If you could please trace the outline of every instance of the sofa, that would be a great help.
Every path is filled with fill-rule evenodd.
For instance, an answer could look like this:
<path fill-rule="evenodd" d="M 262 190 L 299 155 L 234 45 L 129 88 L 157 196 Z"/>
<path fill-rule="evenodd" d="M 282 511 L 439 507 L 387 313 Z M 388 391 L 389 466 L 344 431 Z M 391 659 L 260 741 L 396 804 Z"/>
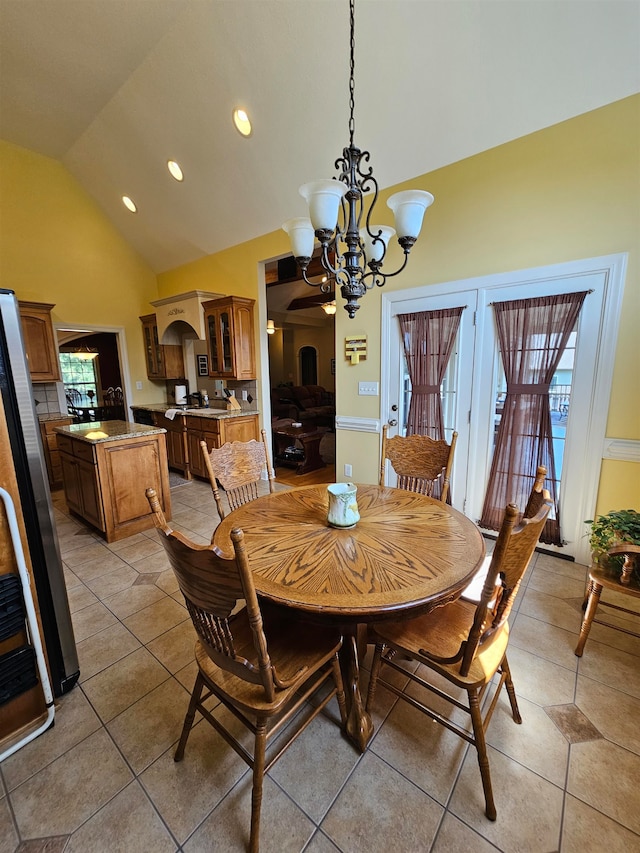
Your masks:
<path fill-rule="evenodd" d="M 290 388 L 282 387 L 271 389 L 271 415 L 272 421 L 286 419 L 297 420 L 298 410 L 290 394 Z"/>
<path fill-rule="evenodd" d="M 291 418 L 308 426 L 312 425 L 334 429 L 335 419 L 335 405 L 333 393 L 318 385 L 306 385 L 302 386 L 282 386 L 271 391 L 272 419 Z"/>
<path fill-rule="evenodd" d="M 294 386 L 290 389 L 292 398 L 298 409 L 298 420 L 303 423 L 311 421 L 315 422 L 316 426 L 323 426 L 333 429 L 335 421 L 335 399 L 333 393 L 318 385 L 305 385 L 301 386 Z"/>

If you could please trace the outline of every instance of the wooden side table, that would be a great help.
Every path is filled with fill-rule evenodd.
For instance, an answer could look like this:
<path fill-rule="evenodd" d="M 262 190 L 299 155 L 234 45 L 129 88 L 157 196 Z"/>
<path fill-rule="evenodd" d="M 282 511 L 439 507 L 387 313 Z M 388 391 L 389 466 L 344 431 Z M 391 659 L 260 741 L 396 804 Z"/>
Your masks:
<path fill-rule="evenodd" d="M 319 446 L 324 432 L 315 427 L 302 427 L 285 426 L 274 428 L 273 433 L 276 445 L 275 454 L 275 464 L 288 465 L 296 468 L 296 474 L 304 474 L 322 468 L 325 464 L 319 452 Z M 302 446 L 304 456 L 301 460 L 287 459 L 285 453 L 287 446 L 298 440 Z"/>

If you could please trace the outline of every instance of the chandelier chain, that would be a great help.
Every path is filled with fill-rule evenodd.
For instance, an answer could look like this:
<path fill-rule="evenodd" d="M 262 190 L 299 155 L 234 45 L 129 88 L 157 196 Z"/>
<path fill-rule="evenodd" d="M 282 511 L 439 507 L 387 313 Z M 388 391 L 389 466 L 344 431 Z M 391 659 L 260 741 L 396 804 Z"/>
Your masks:
<path fill-rule="evenodd" d="M 350 0 L 350 65 L 349 96 L 350 117 L 349 122 L 350 144 L 353 148 L 354 141 L 355 121 L 354 117 L 355 99 L 355 61 L 354 57 L 355 51 L 355 0 Z"/>
<path fill-rule="evenodd" d="M 339 175 L 330 180 L 313 181 L 300 188 L 300 193 L 309 203 L 310 219 L 301 216 L 290 220 L 282 227 L 290 234 L 295 257 L 306 283 L 318 287 L 323 294 L 340 287 L 345 309 L 352 320 L 359 307 L 359 300 L 367 291 L 384 285 L 387 279 L 399 274 L 406 266 L 409 253 L 419 234 L 425 209 L 433 202 L 433 196 L 426 191 L 416 190 L 395 193 L 386 202 L 395 214 L 396 228 L 370 223 L 378 197 L 378 184 L 369 165 L 370 152 L 358 149 L 354 143 L 355 123 L 355 0 L 349 0 L 350 23 L 349 131 L 350 143 L 334 163 Z M 395 234 L 405 257 L 394 273 L 381 270 L 386 255 L 388 240 Z M 311 281 L 307 274 L 313 253 L 314 237 L 321 243 L 321 264 L 327 275 L 322 283 Z"/>

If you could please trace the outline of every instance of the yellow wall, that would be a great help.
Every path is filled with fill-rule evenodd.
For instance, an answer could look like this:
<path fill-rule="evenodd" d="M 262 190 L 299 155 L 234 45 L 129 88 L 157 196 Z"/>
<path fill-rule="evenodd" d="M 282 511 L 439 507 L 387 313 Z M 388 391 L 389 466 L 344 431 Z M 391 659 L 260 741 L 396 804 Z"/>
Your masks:
<path fill-rule="evenodd" d="M 640 440 L 640 397 L 638 393 L 640 292 L 639 274 L 640 96 L 636 95 L 448 166 L 381 193 L 380 208 L 390 193 L 408 187 L 428 189 L 435 195 L 435 203 L 427 212 L 424 229 L 404 272 L 384 286 L 387 290 L 444 282 L 628 251 L 629 259 L 607 427 L 607 436 Z M 336 386 L 338 414 L 345 416 L 380 417 L 378 398 L 357 396 L 357 382 L 380 379 L 380 289 L 364 296 L 356 318 L 351 322 L 339 307 L 336 317 Z M 161 297 L 193 288 L 257 296 L 258 263 L 289 251 L 286 237 L 278 231 L 159 276 Z M 640 505 L 640 478 L 637 463 L 604 462 L 597 510 Z M 373 482 L 377 476 L 378 438 L 371 434 L 341 432 L 338 437 L 337 470 L 347 461 L 353 464 L 354 476 L 359 482 Z M 367 333 L 369 345 L 369 358 L 355 368 L 345 364 L 340 345 L 346 334 Z M 368 143 L 375 158 L 374 140 Z M 612 474 L 614 465 L 623 475 Z"/>
<path fill-rule="evenodd" d="M 135 393 L 133 402 L 157 401 L 159 389 L 146 379 L 142 339 L 138 317 L 150 311 L 149 301 L 157 298 L 156 275 L 115 229 L 95 203 L 62 164 L 57 161 L 0 140 L 0 282 L 2 287 L 14 290 L 20 299 L 54 303 L 53 321 L 64 323 L 124 327 L 129 364 L 132 380 L 143 380 L 143 390 Z"/>
<path fill-rule="evenodd" d="M 640 96 L 633 96 L 420 177 L 404 185 L 431 190 L 437 200 L 427 212 L 423 234 L 413 250 L 407 269 L 384 287 L 400 289 L 627 251 L 629 260 L 607 426 L 608 437 L 640 440 L 640 400 L 638 395 L 640 291 L 639 274 Z M 2 283 L 27 299 L 56 302 L 55 320 L 126 326 L 133 380 L 144 374 L 137 316 L 148 311 L 148 301 L 195 289 L 257 297 L 261 262 L 289 252 L 287 236 L 279 230 L 158 276 L 156 293 L 154 277 L 60 164 L 10 145 L 0 145 L 0 194 Z M 357 382 L 380 378 L 380 289 L 366 295 L 353 322 L 340 307 L 336 316 L 336 385 L 338 413 L 344 416 L 379 417 L 379 398 L 357 397 Z M 603 465 L 597 511 L 640 505 L 638 463 L 606 461 Z M 349 460 L 359 482 L 374 481 L 377 474 L 378 438 L 372 434 L 340 432 L 338 444 L 338 470 Z M 346 365 L 340 344 L 346 334 L 367 333 L 370 357 L 358 366 Z M 380 195 L 381 209 L 388 193 L 404 187 L 395 187 Z M 375 140 L 366 141 L 375 161 Z M 147 382 L 137 401 L 147 400 Z"/>

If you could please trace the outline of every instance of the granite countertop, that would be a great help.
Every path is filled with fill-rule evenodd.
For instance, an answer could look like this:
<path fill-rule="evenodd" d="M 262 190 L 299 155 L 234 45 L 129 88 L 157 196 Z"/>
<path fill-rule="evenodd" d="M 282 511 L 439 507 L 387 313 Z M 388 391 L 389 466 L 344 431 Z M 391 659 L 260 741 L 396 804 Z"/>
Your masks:
<path fill-rule="evenodd" d="M 242 416 L 260 414 L 256 409 L 245 409 L 229 411 L 225 409 L 207 408 L 195 408 L 185 410 L 163 404 L 147 404 L 145 405 L 134 405 L 130 406 L 131 410 L 139 410 L 164 413 L 170 411 L 180 415 L 200 417 L 211 419 L 224 419 Z"/>
<path fill-rule="evenodd" d="M 54 432 L 92 444 L 138 437 L 160 433 L 167 433 L 163 427 L 156 427 L 115 420 L 67 425 L 55 428 Z"/>

